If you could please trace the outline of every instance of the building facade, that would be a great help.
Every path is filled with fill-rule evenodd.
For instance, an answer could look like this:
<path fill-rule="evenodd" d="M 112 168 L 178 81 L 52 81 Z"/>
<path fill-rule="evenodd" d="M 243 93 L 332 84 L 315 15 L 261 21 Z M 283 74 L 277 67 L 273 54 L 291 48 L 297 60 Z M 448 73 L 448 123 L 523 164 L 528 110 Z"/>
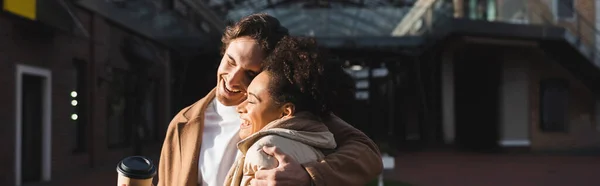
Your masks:
<path fill-rule="evenodd" d="M 389 133 L 383 138 L 401 149 L 412 146 L 423 148 L 451 145 L 460 149 L 495 150 L 518 148 L 530 151 L 597 151 L 600 147 L 600 134 L 598 118 L 597 88 L 599 68 L 597 40 L 598 35 L 596 1 L 588 0 L 569 1 L 565 0 L 467 0 L 437 1 L 419 0 L 398 25 L 391 35 L 403 38 L 413 37 L 426 38 L 416 54 L 395 54 L 402 65 L 386 79 L 393 83 L 374 84 L 381 80 L 370 81 L 375 90 L 392 86 L 392 90 L 376 92 L 371 100 L 371 107 L 395 108 L 383 113 L 371 114 L 370 118 L 378 118 L 377 123 L 387 123 L 378 133 Z M 391 102 L 388 95 L 393 93 L 396 99 Z M 408 51 L 413 47 L 404 45 L 403 50 Z M 376 59 L 376 66 L 386 59 Z M 376 96 L 385 98 L 378 102 Z"/>
<path fill-rule="evenodd" d="M 460 44 L 452 46 L 442 59 L 442 99 L 444 142 L 449 143 L 458 143 L 467 144 L 480 142 L 484 139 L 490 139 L 489 145 L 498 145 L 502 147 L 525 147 L 535 151 L 569 151 L 600 148 L 600 133 L 598 119 L 597 87 L 593 86 L 598 67 L 595 56 L 598 50 L 595 37 L 599 34 L 596 28 L 595 1 L 529 0 L 531 1 L 487 1 L 495 4 L 488 10 L 497 10 L 494 16 L 489 16 L 484 20 L 498 24 L 520 24 L 529 27 L 544 26 L 564 29 L 566 37 L 562 38 L 566 42 L 559 44 L 551 44 L 544 39 L 517 37 L 509 38 L 492 34 L 481 36 L 462 36 Z M 569 53 L 569 47 L 574 48 L 576 53 Z M 501 19 L 494 20 L 495 15 Z"/>
<path fill-rule="evenodd" d="M 11 151 L 0 156 L 0 183 L 17 185 L 59 179 L 73 171 L 112 165 L 125 156 L 139 154 L 157 158 L 167 125 L 175 112 L 199 99 L 214 87 L 215 70 L 219 61 L 219 38 L 227 19 L 236 20 L 245 15 L 259 11 L 274 14 L 293 35 L 315 36 L 322 46 L 331 50 L 332 60 L 349 67 L 348 71 L 356 78 L 357 100 L 351 100 L 344 118 L 378 142 L 385 142 L 395 149 L 447 146 L 478 150 L 522 148 L 532 151 L 564 151 L 600 149 L 600 103 L 598 99 L 600 75 L 598 45 L 600 18 L 599 4 L 592 0 L 435 0 L 399 1 L 374 0 L 366 1 L 242 1 L 138 0 L 113 2 L 91 0 L 69 1 L 0 0 L 0 82 L 5 88 L 0 97 L 0 118 L 5 124 L 0 127 L 3 139 L 1 143 Z"/>
<path fill-rule="evenodd" d="M 99 14 L 80 7 L 68 1 L 3 0 L 0 16 L 0 82 L 4 89 L 0 97 L 2 144 L 7 150 L 0 157 L 0 184 L 5 185 L 18 185 L 62 179 L 91 168 L 115 165 L 123 157 L 133 155 L 145 155 L 157 159 L 167 126 L 172 115 L 169 106 L 170 99 L 169 68 L 169 52 L 168 48 L 114 23 Z M 140 55 L 136 50 L 142 48 L 150 51 L 151 57 Z"/>

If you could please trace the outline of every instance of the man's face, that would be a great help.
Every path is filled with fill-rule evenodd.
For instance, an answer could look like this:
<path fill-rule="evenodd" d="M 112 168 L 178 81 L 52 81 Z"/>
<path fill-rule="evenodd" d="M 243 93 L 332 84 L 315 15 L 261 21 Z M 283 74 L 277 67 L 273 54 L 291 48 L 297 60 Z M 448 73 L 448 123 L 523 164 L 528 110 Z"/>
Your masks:
<path fill-rule="evenodd" d="M 241 37 L 230 42 L 224 54 L 218 69 L 217 76 L 217 82 L 216 97 L 223 105 L 230 106 L 234 106 L 243 102 L 246 98 L 247 87 L 255 76 L 261 72 L 261 63 L 264 58 L 264 53 L 255 40 L 248 37 Z"/>

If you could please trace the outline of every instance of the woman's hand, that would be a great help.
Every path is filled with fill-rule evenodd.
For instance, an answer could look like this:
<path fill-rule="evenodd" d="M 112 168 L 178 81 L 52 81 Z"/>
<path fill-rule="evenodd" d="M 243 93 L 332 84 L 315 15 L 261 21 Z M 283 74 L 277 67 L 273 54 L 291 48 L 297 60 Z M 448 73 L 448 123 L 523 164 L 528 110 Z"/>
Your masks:
<path fill-rule="evenodd" d="M 251 180 L 251 185 L 256 186 L 293 186 L 302 185 L 309 186 L 311 182 L 310 177 L 307 171 L 295 160 L 279 150 L 277 147 L 270 147 L 264 146 L 263 149 L 264 152 L 274 157 L 278 160 L 279 164 L 276 168 L 267 170 L 258 170 L 255 174 L 255 179 Z"/>

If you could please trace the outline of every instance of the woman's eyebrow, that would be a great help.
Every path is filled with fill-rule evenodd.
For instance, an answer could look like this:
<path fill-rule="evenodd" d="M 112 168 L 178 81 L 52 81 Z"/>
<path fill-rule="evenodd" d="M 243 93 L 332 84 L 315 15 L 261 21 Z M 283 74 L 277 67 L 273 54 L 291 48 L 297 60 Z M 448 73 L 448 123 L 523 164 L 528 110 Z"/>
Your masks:
<path fill-rule="evenodd" d="M 249 92 L 248 94 L 254 97 L 256 98 L 254 99 L 258 99 L 256 100 L 261 101 L 258 97 L 259 96 L 257 96 L 253 93 Z"/>

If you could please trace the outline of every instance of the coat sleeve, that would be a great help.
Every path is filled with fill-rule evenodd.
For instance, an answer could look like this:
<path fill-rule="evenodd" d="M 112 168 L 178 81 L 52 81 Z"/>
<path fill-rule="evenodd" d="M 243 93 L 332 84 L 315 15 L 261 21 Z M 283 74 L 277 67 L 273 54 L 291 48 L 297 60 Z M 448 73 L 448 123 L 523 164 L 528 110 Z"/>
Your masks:
<path fill-rule="evenodd" d="M 314 184 L 318 186 L 325 185 L 364 185 L 379 175 L 383 169 L 381 157 L 379 150 L 375 143 L 362 132 L 348 124 L 336 116 L 332 116 L 329 120 L 325 122 L 330 131 L 333 133 L 338 147 L 336 151 L 326 156 L 324 160 L 317 162 L 313 162 L 302 164 L 310 175 Z"/>
<path fill-rule="evenodd" d="M 276 135 L 269 135 L 262 137 L 258 140 L 247 150 L 244 165 L 244 173 L 246 174 L 253 175 L 256 171 L 261 170 L 273 169 L 279 166 L 279 163 L 277 159 L 263 151 L 263 146 L 276 146 L 284 153 L 298 162 L 310 162 L 322 159 L 323 153 L 313 147 L 298 141 Z"/>
<path fill-rule="evenodd" d="M 248 174 L 249 173 L 253 175 L 256 171 L 276 168 L 279 164 L 277 159 L 267 154 L 262 150 L 263 146 L 271 146 L 280 145 L 276 141 L 272 140 L 273 136 L 266 136 L 256 141 L 247 151 L 245 157 L 244 173 Z"/>

